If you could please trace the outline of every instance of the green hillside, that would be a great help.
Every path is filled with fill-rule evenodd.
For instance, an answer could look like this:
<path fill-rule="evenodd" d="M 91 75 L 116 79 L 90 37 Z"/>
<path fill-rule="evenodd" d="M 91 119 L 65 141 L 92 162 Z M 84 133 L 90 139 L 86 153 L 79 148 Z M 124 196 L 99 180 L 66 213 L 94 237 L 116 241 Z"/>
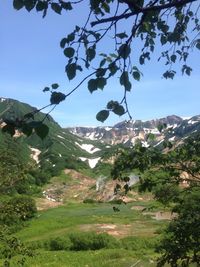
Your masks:
<path fill-rule="evenodd" d="M 28 137 L 22 134 L 18 138 L 23 145 L 31 154 L 31 150 L 35 149 L 39 150 L 38 161 L 43 165 L 51 165 L 58 169 L 64 169 L 65 167 L 79 169 L 89 169 L 88 160 L 103 157 L 104 153 L 109 150 L 105 145 L 97 141 L 92 141 L 81 138 L 74 135 L 67 130 L 60 127 L 50 115 L 46 116 L 46 114 L 41 112 L 36 112 L 33 118 L 29 119 L 34 122 L 35 121 L 42 121 L 45 117 L 44 123 L 49 127 L 49 133 L 43 140 L 34 132 Z M 1 99 L 0 104 L 0 117 L 2 121 L 15 121 L 23 119 L 26 114 L 33 114 L 37 109 L 25 103 L 16 100 L 10 99 Z M 94 151 L 88 152 L 87 147 L 96 149 Z M 0 142 L 3 143 L 4 138 L 1 138 Z"/>

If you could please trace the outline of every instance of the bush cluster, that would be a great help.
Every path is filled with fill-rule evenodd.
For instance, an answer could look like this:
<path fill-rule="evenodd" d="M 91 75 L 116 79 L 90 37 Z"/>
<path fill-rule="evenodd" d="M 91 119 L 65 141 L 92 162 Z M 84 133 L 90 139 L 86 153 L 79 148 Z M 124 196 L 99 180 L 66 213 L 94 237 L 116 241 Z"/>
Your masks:
<path fill-rule="evenodd" d="M 83 202 L 84 203 L 92 204 L 95 203 L 103 203 L 103 201 L 99 200 L 92 199 L 86 198 L 88 199 L 84 199 Z"/>
<path fill-rule="evenodd" d="M 77 251 L 96 250 L 103 249 L 122 248 L 127 250 L 138 251 L 150 249 L 154 249 L 157 240 L 146 238 L 130 237 L 126 237 L 120 240 L 118 240 L 112 236 L 106 233 L 102 233 L 98 234 L 94 232 L 87 232 L 83 233 L 77 232 L 75 233 L 71 233 L 64 237 L 56 237 L 49 239 L 45 241 L 41 241 L 35 242 L 30 245 L 32 249 L 36 249 L 40 248 L 46 249 L 51 251 L 66 250 Z"/>
<path fill-rule="evenodd" d="M 107 248 L 116 248 L 120 246 L 118 240 L 111 236 L 106 233 L 102 233 L 98 234 L 94 232 L 84 232 L 86 233 L 74 232 L 76 233 L 71 233 L 67 235 L 64 237 L 54 237 L 42 242 L 43 241 L 35 242 L 28 245 L 33 249 L 43 248 L 52 251 L 65 250 L 70 251 L 68 250 L 75 251 L 98 250 L 100 249 Z"/>
<path fill-rule="evenodd" d="M 0 205 L 0 225 L 12 226 L 13 225 L 19 224 L 24 221 L 26 221 L 30 219 L 36 215 L 37 211 L 36 204 L 34 200 L 28 196 L 19 195 L 7 199 L 1 202 Z"/>

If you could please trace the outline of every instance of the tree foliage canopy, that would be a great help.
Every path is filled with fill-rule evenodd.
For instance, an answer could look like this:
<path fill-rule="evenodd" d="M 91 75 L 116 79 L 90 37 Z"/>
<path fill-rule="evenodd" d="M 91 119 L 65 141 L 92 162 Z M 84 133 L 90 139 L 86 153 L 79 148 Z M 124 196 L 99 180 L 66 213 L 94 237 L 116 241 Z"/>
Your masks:
<path fill-rule="evenodd" d="M 126 173 L 138 172 L 140 177 L 139 191 L 151 191 L 156 199 L 166 205 L 172 204 L 172 212 L 176 212 L 176 216 L 169 224 L 166 228 L 162 238 L 156 250 L 162 255 L 158 258 L 157 267 L 165 266 L 166 263 L 173 267 L 182 266 L 190 266 L 195 263 L 198 267 L 200 263 L 199 247 L 200 213 L 199 205 L 200 189 L 200 134 L 197 132 L 186 139 L 184 144 L 172 149 L 172 144 L 167 143 L 166 149 L 162 152 L 158 148 L 152 147 L 147 148 L 142 146 L 141 143 L 136 144 L 133 148 L 120 151 L 113 167 L 112 174 L 114 178 L 122 180 L 125 184 L 124 188 L 126 193 L 131 189 L 128 185 L 129 177 Z M 117 187 L 116 190 L 122 189 Z"/>
<path fill-rule="evenodd" d="M 123 89 L 123 93 L 121 99 L 114 99 L 105 104 L 105 108 L 100 111 L 96 116 L 97 120 L 104 122 L 112 112 L 119 116 L 126 114 L 131 118 L 127 101 L 127 93 L 130 92 L 136 81 L 140 81 L 142 74 L 142 68 L 144 64 L 152 59 L 153 53 L 156 53 L 158 61 L 162 61 L 162 64 L 166 66 L 163 77 L 167 79 L 173 79 L 178 69 L 174 66 L 179 64 L 182 74 L 190 75 L 193 69 L 188 64 L 189 55 L 195 48 L 200 49 L 200 42 L 199 33 L 200 27 L 198 15 L 199 11 L 199 0 L 120 0 L 116 1 L 112 0 L 69 1 L 61 0 L 13 0 L 13 7 L 17 10 L 25 9 L 29 12 L 35 10 L 40 13 L 45 18 L 50 10 L 58 14 L 67 15 L 72 10 L 77 10 L 77 19 L 74 23 L 74 30 L 67 33 L 60 42 L 60 46 L 66 59 L 65 71 L 69 81 L 77 78 L 80 72 L 84 72 L 84 78 L 78 82 L 76 86 L 67 92 L 58 92 L 59 84 L 55 83 L 50 86 L 46 86 L 43 91 L 50 92 L 50 104 L 46 106 L 51 108 L 50 113 L 53 108 L 79 88 L 86 81 L 88 89 L 91 93 L 97 90 L 103 90 L 111 79 L 117 78 Z M 48 130 L 43 124 L 35 126 L 31 125 L 28 130 L 18 122 L 18 125 L 12 126 L 20 128 L 28 135 L 34 127 L 38 130 L 38 135 L 43 138 L 48 134 Z M 80 25 L 76 25 L 78 20 L 79 10 L 86 4 L 88 5 L 86 21 L 80 22 Z M 101 46 L 109 42 L 108 51 L 101 51 Z M 9 126 L 3 130 L 13 133 L 13 128 Z"/>

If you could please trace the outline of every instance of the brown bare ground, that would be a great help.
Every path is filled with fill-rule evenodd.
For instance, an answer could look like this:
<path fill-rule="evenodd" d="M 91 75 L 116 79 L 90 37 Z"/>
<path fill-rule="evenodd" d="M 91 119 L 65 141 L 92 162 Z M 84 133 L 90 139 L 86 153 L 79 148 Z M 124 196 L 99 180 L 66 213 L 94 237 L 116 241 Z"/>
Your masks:
<path fill-rule="evenodd" d="M 131 234 L 132 225 L 130 224 L 119 225 L 113 224 L 83 224 L 85 225 L 80 225 L 80 230 L 83 231 L 94 231 L 98 233 L 103 233 L 105 232 L 113 236 L 121 238 L 127 236 Z"/>
<path fill-rule="evenodd" d="M 59 206 L 62 205 L 62 202 L 54 202 L 49 200 L 45 198 L 37 198 L 36 201 L 37 210 L 39 210 L 37 211 L 46 210 L 50 208 L 54 208 Z"/>

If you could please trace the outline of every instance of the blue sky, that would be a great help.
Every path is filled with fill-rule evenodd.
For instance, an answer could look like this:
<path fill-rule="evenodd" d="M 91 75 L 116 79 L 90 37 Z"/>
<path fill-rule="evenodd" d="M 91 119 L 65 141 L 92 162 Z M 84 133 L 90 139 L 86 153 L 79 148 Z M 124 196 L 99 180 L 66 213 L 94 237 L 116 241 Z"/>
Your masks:
<path fill-rule="evenodd" d="M 67 62 L 59 45 L 60 40 L 69 32 L 73 29 L 73 20 L 78 24 L 85 20 L 87 6 L 79 10 L 78 21 L 76 12 L 69 13 L 61 16 L 50 12 L 44 20 L 40 13 L 33 12 L 29 13 L 24 10 L 16 11 L 12 8 L 12 1 L 0 1 L 0 34 L 1 38 L 0 47 L 0 96 L 12 98 L 28 103 L 39 108 L 49 103 L 49 95 L 42 92 L 43 88 L 57 81 L 65 93 L 69 91 L 80 81 L 83 76 L 82 74 L 74 81 L 69 83 L 64 70 L 65 66 Z M 174 114 L 185 117 L 200 114 L 199 106 L 200 92 L 199 87 L 200 75 L 199 52 L 195 50 L 190 58 L 190 62 L 194 70 L 191 77 L 183 76 L 179 73 L 173 81 L 161 79 L 163 68 L 164 67 L 155 60 L 145 65 L 143 72 L 144 76 L 140 82 L 134 82 L 132 92 L 128 94 L 128 102 L 133 119 L 140 119 L 144 120 L 163 117 L 169 115 Z M 119 85 L 117 79 L 113 79 L 103 91 L 99 91 L 89 94 L 86 82 L 70 97 L 53 111 L 52 116 L 63 126 L 86 125 L 101 125 L 95 118 L 97 112 L 105 107 L 106 103 L 110 100 L 120 100 L 123 95 L 123 90 Z M 113 115 L 102 125 L 112 125 L 127 118 Z M 105 50 L 105 42 L 101 48 Z"/>

